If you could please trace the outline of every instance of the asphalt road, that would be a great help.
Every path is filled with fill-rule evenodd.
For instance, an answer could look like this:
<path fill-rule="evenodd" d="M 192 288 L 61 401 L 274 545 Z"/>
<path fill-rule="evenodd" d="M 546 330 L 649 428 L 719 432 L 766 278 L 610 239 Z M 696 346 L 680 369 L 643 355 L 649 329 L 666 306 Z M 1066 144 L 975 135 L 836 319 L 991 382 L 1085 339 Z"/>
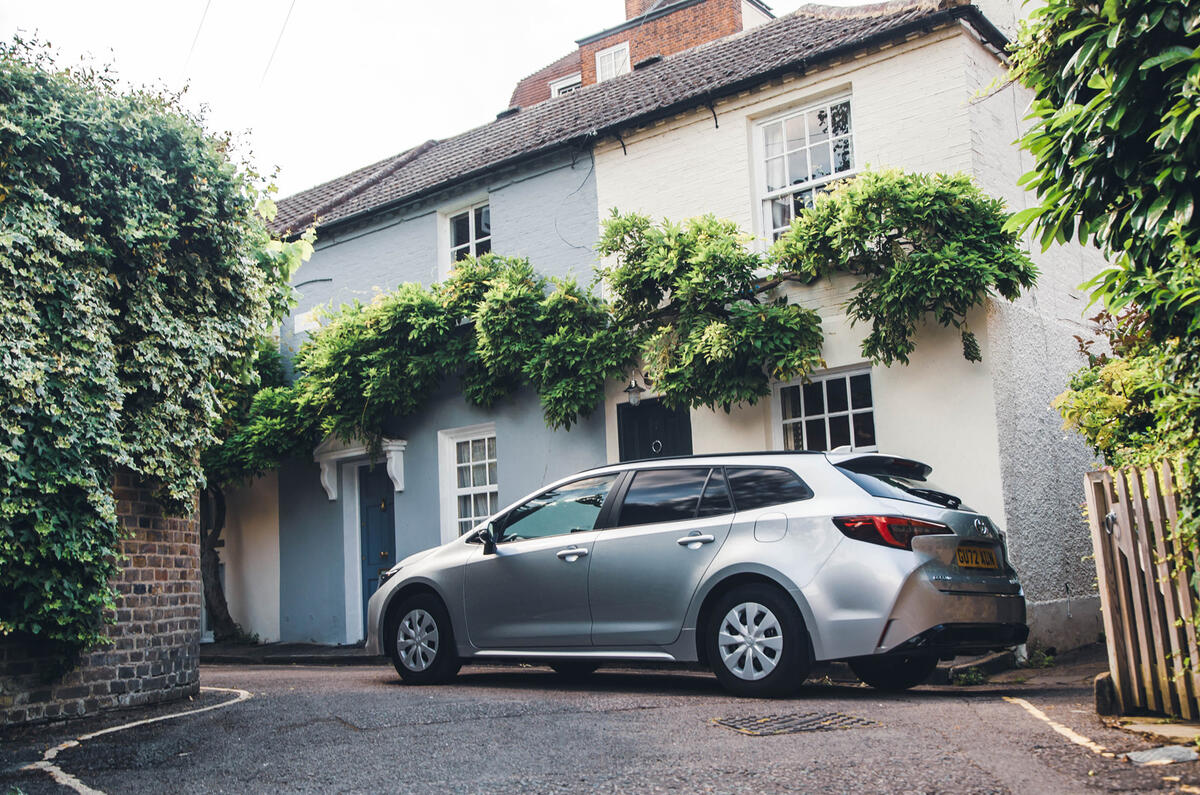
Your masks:
<path fill-rule="evenodd" d="M 767 702 L 725 696 L 710 675 L 684 672 L 602 670 L 583 684 L 566 684 L 545 668 L 466 668 L 454 685 L 429 688 L 404 687 L 388 667 L 209 666 L 202 668 L 202 685 L 249 689 L 254 697 L 233 706 L 106 734 L 59 753 L 55 764 L 89 787 L 109 793 L 315 791 L 328 792 L 717 792 L 724 793 L 835 792 L 1060 793 L 1104 791 L 1185 791 L 1200 784 L 1199 763 L 1142 769 L 1073 744 L 1004 695 L 1021 697 L 1056 720 L 1116 753 L 1150 747 L 1145 741 L 1104 726 L 1093 712 L 1087 678 L 1066 671 L 1025 682 L 973 687 L 924 687 L 889 696 L 848 682 L 811 682 L 797 698 Z M 42 771 L 19 770 L 55 744 L 96 729 L 228 700 L 229 695 L 205 693 L 195 702 L 10 733 L 0 746 L 0 793 L 68 792 Z M 771 736 L 747 736 L 714 723 L 715 719 L 834 712 L 870 721 L 872 726 Z"/>

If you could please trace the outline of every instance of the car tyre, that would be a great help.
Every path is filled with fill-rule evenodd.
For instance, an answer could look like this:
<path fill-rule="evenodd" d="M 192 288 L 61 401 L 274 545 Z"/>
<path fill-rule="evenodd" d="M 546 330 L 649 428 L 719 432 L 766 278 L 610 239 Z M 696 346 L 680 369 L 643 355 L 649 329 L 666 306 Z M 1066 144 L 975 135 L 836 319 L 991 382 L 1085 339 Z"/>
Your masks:
<path fill-rule="evenodd" d="M 704 631 L 707 657 L 714 673 L 724 688 L 735 695 L 749 697 L 778 697 L 792 694 L 802 685 L 811 667 L 809 640 L 799 608 L 787 593 L 776 587 L 764 584 L 748 584 L 733 588 L 716 600 Z"/>
<path fill-rule="evenodd" d="M 560 660 L 549 664 L 558 677 L 567 681 L 581 681 L 586 679 L 601 666 L 598 662 L 582 660 Z"/>
<path fill-rule="evenodd" d="M 886 691 L 902 691 L 923 683 L 929 678 L 937 664 L 937 657 L 933 655 L 919 654 L 889 654 L 850 660 L 849 665 L 858 678 L 875 689 Z"/>
<path fill-rule="evenodd" d="M 410 685 L 431 685 L 449 682 L 457 675 L 462 663 L 457 653 L 450 619 L 445 607 L 438 597 L 429 593 L 420 593 L 407 598 L 391 614 L 388 626 L 387 639 L 391 659 L 402 680 Z"/>

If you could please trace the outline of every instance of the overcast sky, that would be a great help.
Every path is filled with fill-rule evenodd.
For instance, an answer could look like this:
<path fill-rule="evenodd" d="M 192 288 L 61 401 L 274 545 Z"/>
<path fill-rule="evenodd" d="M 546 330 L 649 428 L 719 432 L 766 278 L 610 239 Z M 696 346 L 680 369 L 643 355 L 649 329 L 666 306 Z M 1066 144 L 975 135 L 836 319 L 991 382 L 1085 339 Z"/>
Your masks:
<path fill-rule="evenodd" d="M 205 109 L 207 127 L 241 134 L 262 171 L 278 166 L 281 196 L 295 192 L 396 153 L 425 140 L 450 136 L 491 120 L 506 105 L 517 80 L 576 48 L 574 40 L 624 21 L 624 0 L 392 0 L 104 0 L 0 0 L 0 36 L 7 40 L 19 31 L 46 41 L 60 52 L 60 63 L 73 62 L 86 55 L 98 63 L 112 63 L 126 82 L 161 84 L 175 90 L 187 85 L 186 104 Z M 776 0 L 770 4 L 778 16 L 802 6 L 804 0 Z"/>

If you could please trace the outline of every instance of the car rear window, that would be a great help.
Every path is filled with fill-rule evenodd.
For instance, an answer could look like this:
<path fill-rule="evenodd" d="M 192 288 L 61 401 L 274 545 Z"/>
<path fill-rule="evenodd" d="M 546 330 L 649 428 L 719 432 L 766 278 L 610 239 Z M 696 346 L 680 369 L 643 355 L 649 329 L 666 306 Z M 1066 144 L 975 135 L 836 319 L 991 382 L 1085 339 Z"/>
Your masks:
<path fill-rule="evenodd" d="M 785 469 L 775 468 L 727 467 L 726 471 L 736 510 L 743 511 L 807 499 L 813 497 L 813 492 L 795 473 Z"/>
<path fill-rule="evenodd" d="M 708 468 L 637 470 L 623 501 L 619 524 L 623 526 L 674 521 L 694 518 L 709 472 Z"/>
<path fill-rule="evenodd" d="M 858 472 L 839 466 L 835 467 L 871 495 L 877 497 L 927 504 L 949 509 L 971 511 L 957 496 L 941 490 L 929 483 L 922 481 L 915 481 L 890 474 Z"/>

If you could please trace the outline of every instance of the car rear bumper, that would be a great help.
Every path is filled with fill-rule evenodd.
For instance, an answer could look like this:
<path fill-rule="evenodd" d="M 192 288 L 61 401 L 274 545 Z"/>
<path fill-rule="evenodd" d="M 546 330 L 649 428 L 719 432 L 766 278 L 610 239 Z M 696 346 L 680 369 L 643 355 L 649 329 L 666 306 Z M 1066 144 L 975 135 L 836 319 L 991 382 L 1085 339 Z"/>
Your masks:
<path fill-rule="evenodd" d="M 878 641 L 874 654 L 898 651 L 928 650 L 943 656 L 996 650 L 1024 643 L 1028 635 L 1025 598 L 1019 590 L 1015 593 L 978 592 L 941 590 L 924 577 L 913 577 L 906 583 L 895 603 Z"/>
<path fill-rule="evenodd" d="M 1028 626 L 1023 623 L 988 624 L 984 623 L 963 623 L 959 624 L 943 624 L 932 627 L 905 641 L 892 649 L 893 653 L 932 653 L 942 656 L 981 653 L 1008 648 L 1025 642 L 1029 633 Z"/>

